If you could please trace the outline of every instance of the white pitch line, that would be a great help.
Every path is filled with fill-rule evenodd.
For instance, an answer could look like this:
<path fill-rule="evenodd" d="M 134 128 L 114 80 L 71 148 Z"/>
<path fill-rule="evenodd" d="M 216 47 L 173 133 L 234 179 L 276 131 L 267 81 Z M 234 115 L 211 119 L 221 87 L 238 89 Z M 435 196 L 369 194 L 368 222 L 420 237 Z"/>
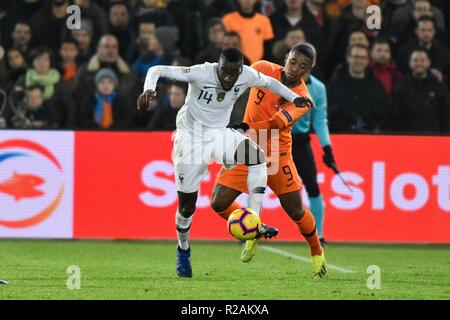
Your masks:
<path fill-rule="evenodd" d="M 311 263 L 311 259 L 306 257 L 290 253 L 286 251 L 272 247 L 264 245 L 259 245 L 260 248 L 283 256 L 292 258 L 301 261 L 308 263 Z M 352 270 L 347 268 L 340 267 L 327 263 L 326 264 L 327 268 L 330 269 L 340 272 L 345 273 L 354 273 L 356 272 Z"/>

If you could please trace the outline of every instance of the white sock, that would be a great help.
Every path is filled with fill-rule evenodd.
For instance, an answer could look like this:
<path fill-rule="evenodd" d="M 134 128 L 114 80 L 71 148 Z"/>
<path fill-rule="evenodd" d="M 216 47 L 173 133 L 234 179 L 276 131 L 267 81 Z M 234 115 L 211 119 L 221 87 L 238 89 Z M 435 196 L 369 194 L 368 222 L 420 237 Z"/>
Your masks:
<path fill-rule="evenodd" d="M 190 228 L 192 221 L 193 215 L 188 218 L 183 217 L 179 212 L 177 208 L 176 217 L 176 226 L 177 232 L 178 244 L 181 249 L 185 250 L 189 249 L 189 238 Z"/>
<path fill-rule="evenodd" d="M 248 166 L 248 172 L 247 185 L 249 192 L 248 207 L 252 209 L 259 215 L 261 211 L 264 194 L 267 183 L 267 169 L 265 161 L 263 164 Z"/>

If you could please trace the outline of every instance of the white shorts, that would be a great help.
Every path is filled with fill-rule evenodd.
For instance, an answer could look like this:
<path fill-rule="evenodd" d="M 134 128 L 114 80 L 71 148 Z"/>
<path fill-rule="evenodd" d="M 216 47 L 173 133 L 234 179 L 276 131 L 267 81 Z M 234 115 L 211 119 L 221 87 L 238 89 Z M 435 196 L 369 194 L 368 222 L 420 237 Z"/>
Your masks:
<path fill-rule="evenodd" d="M 177 191 L 185 193 L 190 193 L 198 191 L 200 183 L 207 173 L 208 166 L 212 160 L 227 167 L 231 167 L 236 164 L 234 157 L 236 149 L 242 141 L 248 139 L 246 136 L 233 129 L 226 128 L 218 130 L 210 130 L 204 131 L 202 135 L 194 135 L 178 130 L 174 139 L 173 156 L 172 154 L 175 170 L 175 178 Z"/>

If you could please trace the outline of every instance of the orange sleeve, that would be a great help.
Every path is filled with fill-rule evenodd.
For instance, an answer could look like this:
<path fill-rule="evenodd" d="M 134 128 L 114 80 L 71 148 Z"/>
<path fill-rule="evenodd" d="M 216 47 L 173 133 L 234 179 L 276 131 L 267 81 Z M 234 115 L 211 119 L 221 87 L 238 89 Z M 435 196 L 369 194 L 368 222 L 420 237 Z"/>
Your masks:
<path fill-rule="evenodd" d="M 251 65 L 252 68 L 266 75 L 274 77 L 272 76 L 274 76 L 273 73 L 274 73 L 272 69 L 271 63 L 265 60 L 259 60 Z"/>
<path fill-rule="evenodd" d="M 270 20 L 265 16 L 263 16 L 264 20 L 262 21 L 263 23 L 263 39 L 266 40 L 270 40 L 274 38 L 273 29 Z"/>
<path fill-rule="evenodd" d="M 271 119 L 262 121 L 247 123 L 250 129 L 258 130 L 263 129 L 281 129 L 292 126 L 297 120 L 309 111 L 309 108 L 306 107 L 302 108 L 297 107 L 293 104 L 291 102 L 288 106 L 282 109 L 275 114 Z"/>

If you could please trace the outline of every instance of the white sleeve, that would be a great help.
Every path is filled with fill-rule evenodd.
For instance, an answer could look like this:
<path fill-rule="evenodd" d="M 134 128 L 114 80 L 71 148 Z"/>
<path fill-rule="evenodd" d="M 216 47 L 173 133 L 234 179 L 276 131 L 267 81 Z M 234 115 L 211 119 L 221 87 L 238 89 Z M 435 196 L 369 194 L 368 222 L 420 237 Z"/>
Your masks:
<path fill-rule="evenodd" d="M 202 80 L 205 76 L 205 68 L 201 65 L 195 65 L 191 67 L 182 67 L 166 66 L 159 65 L 150 68 L 147 73 L 144 84 L 144 91 L 149 90 L 149 89 L 155 91 L 157 82 L 160 77 L 163 77 L 184 82 L 193 82 Z"/>
<path fill-rule="evenodd" d="M 279 81 L 256 70 L 252 68 L 249 68 L 251 73 L 253 74 L 253 80 L 250 81 L 252 87 L 263 87 L 268 89 L 272 92 L 284 98 L 289 101 L 293 102 L 299 95 L 294 92 L 285 86 Z"/>

